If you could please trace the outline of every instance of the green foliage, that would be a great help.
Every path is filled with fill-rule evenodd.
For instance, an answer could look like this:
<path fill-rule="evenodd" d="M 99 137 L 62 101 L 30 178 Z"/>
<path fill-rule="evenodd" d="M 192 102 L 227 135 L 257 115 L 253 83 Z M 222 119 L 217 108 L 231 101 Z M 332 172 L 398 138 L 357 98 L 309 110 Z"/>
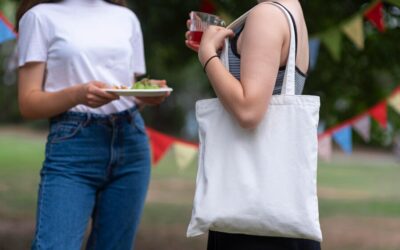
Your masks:
<path fill-rule="evenodd" d="M 328 127 L 352 117 L 370 107 L 388 95 L 400 82 L 400 67 L 398 62 L 400 31 L 399 27 L 393 27 L 383 34 L 374 29 L 369 23 L 365 20 L 366 40 L 366 48 L 360 51 L 343 35 L 343 45 L 340 62 L 335 62 L 322 44 L 316 68 L 310 72 L 304 93 L 321 96 L 322 105 L 321 110 L 321 120 L 325 121 Z M 185 24 L 189 11 L 198 9 L 200 1 L 149 0 L 145 2 L 139 1 L 130 1 L 133 8 L 138 14 L 141 19 L 144 32 L 147 50 L 148 69 L 151 75 L 168 79 L 171 84 L 177 91 L 172 94 L 171 99 L 180 98 L 185 94 L 180 95 L 182 87 L 192 83 L 194 78 L 203 86 L 196 92 L 198 98 L 190 99 L 184 103 L 180 102 L 175 104 L 183 105 L 185 110 L 193 111 L 194 101 L 202 96 L 212 95 L 212 91 L 200 67 L 190 66 L 199 63 L 195 61 L 196 55 L 186 48 L 183 42 L 186 29 Z M 342 22 L 356 13 L 361 13 L 370 1 L 326 1 L 322 4 L 318 1 L 302 1 L 310 35 L 318 34 L 338 25 Z M 256 1 L 215 0 L 219 14 L 230 17 L 236 17 L 255 5 Z M 156 127 L 169 131 L 182 132 L 181 124 L 175 123 L 176 127 L 162 128 L 175 119 L 177 106 L 172 105 L 162 108 L 169 120 L 163 120 L 151 110 L 146 111 L 147 118 L 151 114 L 150 124 L 164 124 Z M 400 10 L 386 5 L 386 22 L 400 21 L 398 14 Z M 393 122 L 395 129 L 400 127 L 395 116 Z M 197 68 L 188 75 L 187 67 Z M 190 88 L 186 88 L 185 93 L 192 94 Z M 382 139 L 377 138 L 376 142 L 381 143 Z M 377 128 L 378 137 L 382 132 Z"/>
<path fill-rule="evenodd" d="M 375 104 L 390 93 L 400 82 L 400 66 L 398 57 L 400 50 L 398 43 L 400 39 L 400 10 L 386 3 L 385 10 L 386 22 L 390 28 L 384 33 L 380 33 L 365 20 L 366 41 L 364 50 L 358 50 L 349 39 L 343 35 L 343 45 L 340 62 L 334 61 L 325 47 L 321 45 L 319 56 L 315 70 L 309 72 L 309 77 L 303 94 L 315 94 L 320 96 L 322 101 L 321 114 L 321 119 L 329 127 L 354 116 Z M 167 102 L 159 107 L 153 107 L 145 109 L 144 114 L 146 121 L 150 126 L 165 132 L 193 139 L 196 135 L 188 132 L 188 113 L 193 117 L 195 101 L 214 94 L 197 60 L 196 54 L 187 48 L 184 43 L 184 35 L 186 31 L 186 21 L 191 10 L 199 10 L 201 0 L 148 0 L 144 1 L 134 0 L 128 0 L 129 5 L 141 20 L 144 37 L 148 76 L 161 79 L 167 79 L 169 85 L 175 89 Z M 345 20 L 357 13 L 361 13 L 371 1 L 361 0 L 325 1 L 324 2 L 307 0 L 302 3 L 307 22 L 310 35 L 317 35 L 332 27 L 336 27 Z M 17 107 L 15 85 L 10 87 L 0 83 L 0 106 L 9 108 L 0 114 L 0 122 L 20 120 Z M 257 1 L 214 0 L 217 7 L 217 13 L 227 19 L 235 18 L 256 4 Z M 17 1 L 7 0 L 1 2 L 0 7 L 7 10 L 9 16 Z M 393 126 L 393 131 L 397 131 L 400 126 L 400 121 L 397 114 L 392 114 L 389 119 Z M 387 135 L 379 129 L 374 130 L 377 134 L 374 139 L 374 143 L 382 143 Z M 4 63 L 7 56 L 3 54 L 0 59 Z M 4 71 L 0 68 L 0 75 L 4 75 Z M 3 77 L 2 82 L 9 81 Z"/>

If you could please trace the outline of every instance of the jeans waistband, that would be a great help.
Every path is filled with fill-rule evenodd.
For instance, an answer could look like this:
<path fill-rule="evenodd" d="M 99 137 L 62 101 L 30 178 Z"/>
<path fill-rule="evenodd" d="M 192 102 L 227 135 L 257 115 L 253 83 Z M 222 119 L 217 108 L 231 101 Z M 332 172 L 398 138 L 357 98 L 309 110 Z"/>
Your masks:
<path fill-rule="evenodd" d="M 49 122 L 56 122 L 65 120 L 72 121 L 83 122 L 86 124 L 90 122 L 105 122 L 109 123 L 110 122 L 112 123 L 126 121 L 131 122 L 133 118 L 138 112 L 138 110 L 136 106 L 134 107 L 117 113 L 109 114 L 101 114 L 91 113 L 75 112 L 69 111 L 56 116 L 51 118 Z"/>

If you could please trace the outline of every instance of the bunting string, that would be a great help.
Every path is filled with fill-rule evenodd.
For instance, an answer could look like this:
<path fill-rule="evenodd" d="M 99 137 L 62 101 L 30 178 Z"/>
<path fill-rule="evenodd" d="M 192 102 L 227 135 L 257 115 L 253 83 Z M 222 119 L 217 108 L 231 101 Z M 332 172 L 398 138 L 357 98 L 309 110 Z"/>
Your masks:
<path fill-rule="evenodd" d="M 4 43 L 5 42 L 16 38 L 17 36 L 17 35 L 11 22 L 4 16 L 2 12 L 0 12 L 0 43 Z"/>
<path fill-rule="evenodd" d="M 328 161 L 332 158 L 332 145 L 334 141 L 346 154 L 351 154 L 353 151 L 353 145 L 352 140 L 353 134 L 352 130 L 356 131 L 365 142 L 369 142 L 371 137 L 371 120 L 375 120 L 379 124 L 382 129 L 386 129 L 388 123 L 387 106 L 391 107 L 400 114 L 400 87 L 398 87 L 386 98 L 367 110 L 352 118 L 348 119 L 341 123 L 335 126 L 320 132 L 318 138 L 319 145 L 318 148 L 318 153 L 321 159 Z M 198 144 L 196 143 L 185 141 L 159 132 L 151 128 L 147 128 L 148 135 L 149 135 L 152 152 L 153 165 L 157 165 L 157 164 L 167 152 L 171 150 L 174 156 L 179 169 L 186 169 L 198 155 Z M 396 141 L 400 144 L 400 138 Z"/>
<path fill-rule="evenodd" d="M 376 120 L 382 129 L 386 129 L 388 123 L 387 110 L 387 106 L 392 107 L 396 112 L 400 114 L 400 87 L 393 91 L 389 97 L 364 112 L 333 127 L 319 134 L 318 138 L 319 142 L 319 155 L 322 159 L 327 160 L 331 159 L 332 153 L 332 141 L 338 144 L 343 151 L 349 154 L 352 153 L 353 148 L 352 141 L 352 128 L 367 142 L 370 141 L 371 119 Z M 337 27 L 335 27 L 314 36 L 310 40 L 310 68 L 313 69 L 317 63 L 319 47 L 322 42 L 336 61 L 340 60 L 342 37 L 342 33 L 351 40 L 358 49 L 363 49 L 365 40 L 363 17 L 365 18 L 380 32 L 384 32 L 386 28 L 383 17 L 383 2 L 395 5 L 400 7 L 400 0 L 379 0 L 373 2 L 362 11 L 352 16 Z M 179 168 L 184 169 L 188 167 L 198 155 L 198 144 L 182 140 L 162 133 L 151 128 L 147 128 L 152 154 L 153 165 L 156 165 L 163 158 L 167 151 L 172 150 Z M 11 22 L 0 12 L 0 44 L 18 37 Z M 201 10 L 206 12 L 213 13 L 217 10 L 212 0 L 203 0 Z M 397 149 L 400 153 L 400 137 L 396 140 Z"/>
<path fill-rule="evenodd" d="M 332 138 L 344 152 L 350 154 L 352 151 L 352 127 L 366 143 L 370 141 L 371 123 L 371 118 L 377 122 L 382 129 L 386 129 L 388 124 L 387 107 L 388 106 L 392 107 L 396 112 L 400 114 L 400 87 L 398 87 L 385 99 L 358 115 L 320 133 L 318 137 L 319 141 L 319 156 L 323 159 L 329 160 L 332 153 L 332 147 L 330 138 Z"/>
<path fill-rule="evenodd" d="M 310 43 L 310 59 L 316 61 L 319 50 L 311 49 L 313 46 L 311 42 L 315 43 L 315 40 L 322 42 L 332 57 L 336 61 L 340 61 L 341 57 L 342 39 L 343 35 L 349 39 L 354 44 L 356 48 L 360 50 L 364 49 L 365 45 L 364 18 L 369 22 L 381 33 L 386 31 L 386 26 L 384 20 L 384 2 L 388 4 L 400 7 L 400 0 L 376 0 L 371 3 L 360 11 L 354 14 L 337 25 L 319 33 L 311 36 Z M 315 65 L 310 64 L 310 69 L 314 69 Z"/>

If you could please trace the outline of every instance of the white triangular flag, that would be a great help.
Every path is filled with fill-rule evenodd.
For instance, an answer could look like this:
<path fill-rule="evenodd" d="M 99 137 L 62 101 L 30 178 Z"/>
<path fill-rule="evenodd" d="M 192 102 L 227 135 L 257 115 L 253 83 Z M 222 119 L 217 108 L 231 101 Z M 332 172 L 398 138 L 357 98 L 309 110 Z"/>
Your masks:
<path fill-rule="evenodd" d="M 366 115 L 360 119 L 355 123 L 354 122 L 353 127 L 358 134 L 363 138 L 365 142 L 369 142 L 370 140 L 371 119 L 368 115 L 367 115 Z"/>
<path fill-rule="evenodd" d="M 179 169 L 182 170 L 186 169 L 195 158 L 198 152 L 198 148 L 196 146 L 178 142 L 177 142 L 173 144 L 173 150 L 176 161 L 177 164 Z"/>
<path fill-rule="evenodd" d="M 318 153 L 322 160 L 329 161 L 331 160 L 332 152 L 332 139 L 331 135 L 325 135 L 318 140 Z"/>

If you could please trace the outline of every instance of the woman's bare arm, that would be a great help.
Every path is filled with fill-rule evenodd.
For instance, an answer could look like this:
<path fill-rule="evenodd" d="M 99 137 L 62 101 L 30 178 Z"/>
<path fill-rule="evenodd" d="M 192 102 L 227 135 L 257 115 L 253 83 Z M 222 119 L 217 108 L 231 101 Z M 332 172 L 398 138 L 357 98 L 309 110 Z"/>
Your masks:
<path fill-rule="evenodd" d="M 20 112 L 25 118 L 34 119 L 48 118 L 64 112 L 79 104 L 83 104 L 93 108 L 101 106 L 119 98 L 118 96 L 104 92 L 101 88 L 107 86 L 106 84 L 95 81 L 83 84 L 78 84 L 74 86 L 66 88 L 60 91 L 54 92 L 45 92 L 42 85 L 45 73 L 45 63 L 37 62 L 33 63 L 28 63 L 18 69 L 18 96 Z"/>
<path fill-rule="evenodd" d="M 285 32 L 287 25 L 286 20 L 278 8 L 266 4 L 257 6 L 247 17 L 245 28 L 243 32 L 240 50 L 241 52 L 241 81 L 236 80 L 224 67 L 220 61 L 214 59 L 209 62 L 206 70 L 210 81 L 217 95 L 223 104 L 236 118 L 242 127 L 248 128 L 252 128 L 256 127 L 263 117 L 266 112 L 270 98 L 271 98 L 280 64 L 281 52 L 285 37 Z M 220 47 L 224 37 L 232 35 L 231 31 L 219 27 L 211 26 L 203 36 L 199 51 L 199 56 L 200 62 L 204 65 L 207 59 L 214 55 Z"/>

